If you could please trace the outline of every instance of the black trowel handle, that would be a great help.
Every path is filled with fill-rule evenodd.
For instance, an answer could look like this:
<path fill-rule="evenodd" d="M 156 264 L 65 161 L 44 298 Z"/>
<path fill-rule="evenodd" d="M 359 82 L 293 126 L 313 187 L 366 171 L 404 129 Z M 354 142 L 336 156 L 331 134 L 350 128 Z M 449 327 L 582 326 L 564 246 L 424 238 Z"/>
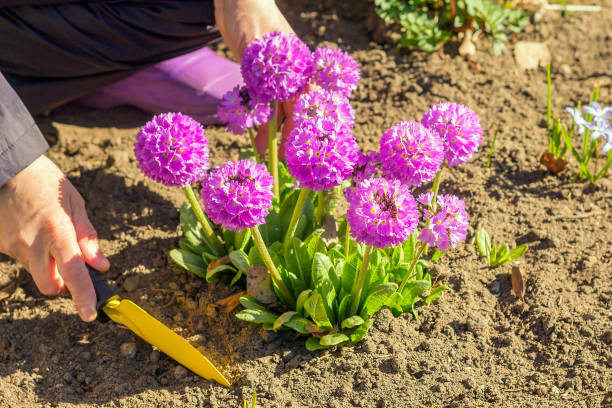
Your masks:
<path fill-rule="evenodd" d="M 94 287 L 95 292 L 97 299 L 96 308 L 98 312 L 98 318 L 103 321 L 107 321 L 109 319 L 103 311 L 102 307 L 106 304 L 108 300 L 116 294 L 105 281 L 100 278 L 97 274 L 95 270 L 88 265 L 86 265 L 92 282 Z"/>

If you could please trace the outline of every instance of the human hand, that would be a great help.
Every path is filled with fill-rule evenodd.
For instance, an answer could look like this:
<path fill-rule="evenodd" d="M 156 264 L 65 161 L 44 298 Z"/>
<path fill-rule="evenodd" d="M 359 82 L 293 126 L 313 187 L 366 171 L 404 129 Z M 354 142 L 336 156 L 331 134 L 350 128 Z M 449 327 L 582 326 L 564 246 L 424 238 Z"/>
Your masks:
<path fill-rule="evenodd" d="M 32 276 L 39 290 L 46 295 L 57 295 L 65 289 L 69 290 L 81 320 L 88 322 L 96 319 L 96 296 L 84 262 L 99 270 L 107 270 L 110 266 L 109 262 L 100 251 L 96 232 L 87 216 L 83 198 L 56 165 L 44 156 L 40 156 L 0 189 L 0 251 L 20 261 Z"/>

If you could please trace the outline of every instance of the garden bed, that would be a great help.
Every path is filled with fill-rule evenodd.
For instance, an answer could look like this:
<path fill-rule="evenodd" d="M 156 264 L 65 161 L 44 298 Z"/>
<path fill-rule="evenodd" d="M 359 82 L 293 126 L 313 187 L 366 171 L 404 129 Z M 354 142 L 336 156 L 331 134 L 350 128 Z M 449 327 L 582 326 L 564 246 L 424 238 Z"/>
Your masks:
<path fill-rule="evenodd" d="M 25 272 L 5 257 L 0 265 L 0 406 L 172 406 L 237 407 L 256 390 L 262 407 L 447 407 L 498 406 L 597 407 L 612 404 L 610 307 L 612 280 L 612 178 L 604 178 L 595 185 L 572 181 L 575 163 L 558 177 L 544 171 L 537 160 L 546 147 L 546 71 L 521 72 L 510 52 L 517 40 L 546 42 L 552 54 L 554 111 L 589 100 L 593 87 L 601 83 L 600 102 L 612 105 L 612 41 L 609 28 L 612 23 L 612 4 L 603 2 L 604 12 L 562 17 L 554 11 L 510 41 L 507 53 L 493 58 L 486 44 L 477 43 L 479 50 L 468 62 L 456 54 L 457 44 L 448 44 L 441 53 L 397 53 L 390 47 L 371 42 L 362 24 L 371 15 L 371 6 L 364 1 L 353 7 L 332 5 L 336 2 L 316 1 L 289 9 L 289 1 L 280 3 L 297 31 L 311 47 L 330 42 L 350 51 L 362 68 L 362 81 L 351 99 L 357 118 L 354 134 L 365 149 L 376 147 L 383 130 L 402 120 L 418 118 L 441 99 L 463 103 L 478 112 L 486 135 L 482 147 L 470 162 L 445 175 L 441 189 L 465 199 L 472 227 L 465 243 L 442 257 L 432 270 L 432 276 L 450 287 L 435 304 L 421 307 L 417 320 L 407 313 L 395 319 L 388 310 L 380 311 L 367 338 L 357 345 L 329 351 L 308 352 L 293 332 L 273 333 L 239 320 L 214 302 L 234 293 L 225 282 L 208 283 L 170 263 L 167 253 L 178 241 L 178 209 L 184 200 L 182 191 L 161 186 L 142 175 L 132 154 L 137 129 L 151 117 L 130 107 L 101 111 L 70 105 L 37 120 L 53 146 L 48 155 L 62 168 L 87 201 L 87 208 L 113 266 L 105 275 L 121 292 L 202 348 L 235 382 L 231 390 L 200 379 L 114 323 L 82 324 L 68 299 L 41 297 Z M 491 271 L 471 240 L 482 226 L 498 241 L 531 245 L 519 262 L 526 288 L 523 301 L 512 295 L 509 264 Z M 249 142 L 218 127 L 208 129 L 213 167 L 224 162 Z M 489 145 L 497 125 L 501 126 L 490 168 L 485 167 Z"/>

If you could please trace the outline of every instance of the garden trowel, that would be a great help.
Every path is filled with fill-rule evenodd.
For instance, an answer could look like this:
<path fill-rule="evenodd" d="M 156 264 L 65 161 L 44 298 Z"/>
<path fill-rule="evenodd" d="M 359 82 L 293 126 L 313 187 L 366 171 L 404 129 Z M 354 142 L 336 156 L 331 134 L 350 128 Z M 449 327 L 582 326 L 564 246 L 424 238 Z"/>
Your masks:
<path fill-rule="evenodd" d="M 225 386 L 230 387 L 230 383 L 213 364 L 196 349 L 184 339 L 131 301 L 120 297 L 102 280 L 98 277 L 94 270 L 88 266 L 89 273 L 97 296 L 97 307 L 99 319 L 103 321 L 110 319 L 127 327 L 145 341 L 155 346 L 161 351 L 198 375 L 208 380 L 214 380 Z"/>

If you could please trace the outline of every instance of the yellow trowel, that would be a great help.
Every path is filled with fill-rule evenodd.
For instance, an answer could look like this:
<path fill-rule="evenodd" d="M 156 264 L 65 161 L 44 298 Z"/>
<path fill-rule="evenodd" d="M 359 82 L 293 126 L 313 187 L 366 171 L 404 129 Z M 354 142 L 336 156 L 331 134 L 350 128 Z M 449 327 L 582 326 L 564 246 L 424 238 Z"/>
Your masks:
<path fill-rule="evenodd" d="M 230 383 L 213 364 L 196 349 L 184 339 L 131 301 L 120 297 L 102 280 L 98 276 L 94 270 L 88 266 L 89 272 L 96 294 L 99 319 L 103 321 L 108 318 L 127 327 L 145 341 L 149 343 L 196 374 L 208 380 L 214 380 L 225 386 L 230 387 Z"/>

